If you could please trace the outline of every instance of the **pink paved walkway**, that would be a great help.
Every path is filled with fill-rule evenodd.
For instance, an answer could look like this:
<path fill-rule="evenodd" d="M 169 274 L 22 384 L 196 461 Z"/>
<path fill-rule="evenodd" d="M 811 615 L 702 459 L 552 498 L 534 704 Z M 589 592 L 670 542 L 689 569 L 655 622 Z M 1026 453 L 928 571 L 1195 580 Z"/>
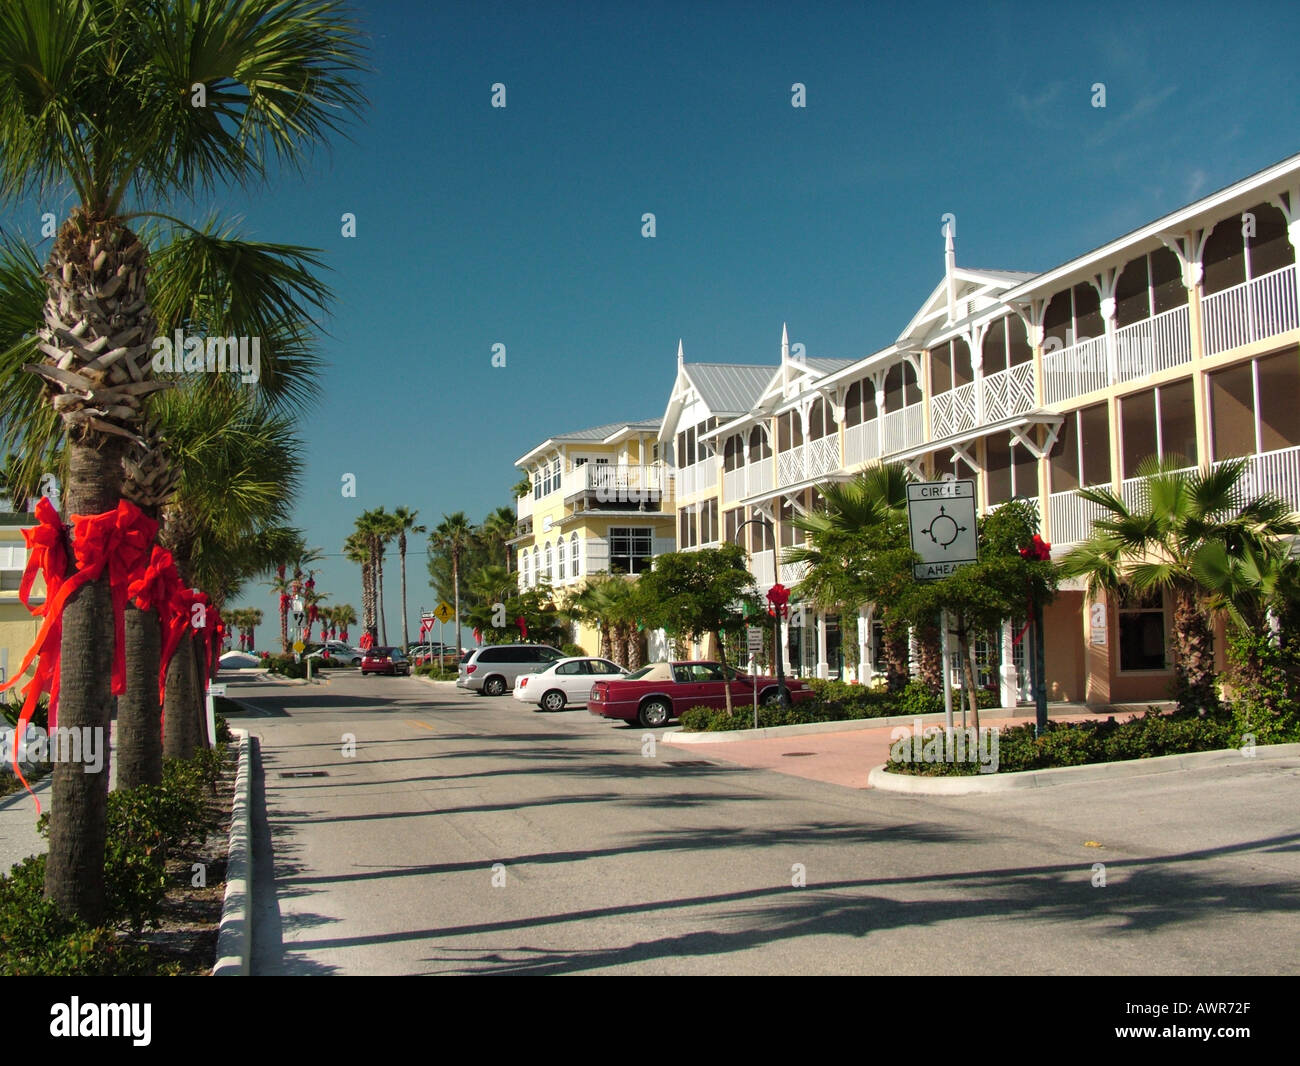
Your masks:
<path fill-rule="evenodd" d="M 748 767 L 771 770 L 790 775 L 865 790 L 870 771 L 888 760 L 892 726 L 840 732 L 799 735 L 777 738 L 730 741 L 678 747 L 677 751 L 688 751 L 702 758 L 716 758 Z M 1052 721 L 1082 721 L 1113 716 L 1122 721 L 1135 716 L 1137 712 L 1108 711 L 1076 714 L 1051 714 Z M 1033 723 L 1033 717 L 995 717 L 988 714 L 981 717 L 981 727 L 1007 727 Z M 959 727 L 961 722 L 959 713 L 954 720 Z M 941 723 L 927 722 L 925 728 Z"/>

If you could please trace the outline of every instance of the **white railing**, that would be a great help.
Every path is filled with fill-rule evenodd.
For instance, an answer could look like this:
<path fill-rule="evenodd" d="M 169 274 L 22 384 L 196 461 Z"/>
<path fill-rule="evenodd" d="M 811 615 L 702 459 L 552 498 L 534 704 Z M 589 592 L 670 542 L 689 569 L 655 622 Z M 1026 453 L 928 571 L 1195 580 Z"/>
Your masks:
<path fill-rule="evenodd" d="M 522 520 L 531 516 L 533 512 L 533 498 L 531 494 L 517 498 L 517 516 L 518 520 Z"/>
<path fill-rule="evenodd" d="M 1202 301 L 1204 356 L 1215 355 L 1252 342 L 1281 334 L 1300 326 L 1300 317 L 1297 312 L 1296 268 L 1294 264 L 1206 297 Z"/>
<path fill-rule="evenodd" d="M 747 475 L 746 494 L 751 496 L 772 489 L 773 483 L 772 460 L 770 456 L 759 460 L 747 467 Z"/>
<path fill-rule="evenodd" d="M 1283 499 L 1293 510 L 1300 511 L 1300 446 L 1250 456 L 1240 484 L 1238 506 L 1265 493 L 1271 493 Z"/>
<path fill-rule="evenodd" d="M 766 548 L 750 556 L 749 563 L 750 570 L 753 575 L 761 595 L 774 584 L 772 551 Z"/>
<path fill-rule="evenodd" d="M 671 494 L 674 472 L 671 467 L 661 464 L 647 466 L 597 463 L 585 463 L 563 473 L 562 481 L 563 494 L 567 497 L 584 492 L 594 492 L 598 499 L 607 502 L 628 502 L 637 504 L 664 499 Z"/>
<path fill-rule="evenodd" d="M 717 483 L 717 460 L 711 457 L 703 461 L 676 470 L 676 481 L 678 496 L 688 496 L 714 487 Z"/>
<path fill-rule="evenodd" d="M 1128 381 L 1188 363 L 1191 359 L 1189 316 L 1189 308 L 1185 305 L 1115 330 L 1117 374 L 1119 381 Z"/>
<path fill-rule="evenodd" d="M 875 418 L 871 420 L 845 429 L 845 466 L 851 466 L 878 458 L 880 453 L 880 424 Z"/>
<path fill-rule="evenodd" d="M 1130 511 L 1143 509 L 1148 506 L 1149 500 L 1146 477 L 1135 477 L 1122 480 L 1120 496 L 1123 501 Z M 1169 473 L 1192 473 L 1197 471 L 1197 466 L 1191 466 L 1178 469 Z"/>
<path fill-rule="evenodd" d="M 883 454 L 887 455 L 905 450 L 921 443 L 924 435 L 923 407 L 918 403 L 898 410 L 889 412 L 883 416 Z"/>
<path fill-rule="evenodd" d="M 832 435 L 811 441 L 805 446 L 808 452 L 807 467 L 808 476 L 815 477 L 829 473 L 839 468 L 840 464 L 838 436 Z"/>
<path fill-rule="evenodd" d="M 1059 546 L 1067 546 L 1086 540 L 1091 533 L 1094 521 L 1109 514 L 1108 510 L 1100 505 L 1080 498 L 1074 490 L 1052 493 L 1049 499 L 1049 539 L 1054 549 Z"/>
<path fill-rule="evenodd" d="M 1109 380 L 1104 336 L 1084 340 L 1067 348 L 1046 352 L 1043 357 L 1044 390 L 1046 404 L 1059 403 L 1106 387 Z"/>
<path fill-rule="evenodd" d="M 1032 410 L 1035 398 L 1033 366 L 1032 361 L 1011 367 L 983 378 L 982 387 L 984 403 L 983 417 L 986 423 L 996 422 Z"/>
<path fill-rule="evenodd" d="M 746 467 L 742 466 L 734 470 L 723 472 L 723 498 L 728 501 L 742 499 L 746 494 Z"/>
<path fill-rule="evenodd" d="M 788 485 L 806 479 L 804 460 L 805 445 L 801 445 L 795 448 L 778 453 L 778 484 L 782 486 Z"/>
<path fill-rule="evenodd" d="M 976 422 L 975 393 L 975 383 L 971 382 L 948 391 L 931 397 L 931 425 L 932 439 L 938 439 L 975 428 Z"/>
<path fill-rule="evenodd" d="M 785 587 L 789 588 L 801 581 L 808 571 L 808 563 L 781 563 L 780 568 L 780 581 Z"/>

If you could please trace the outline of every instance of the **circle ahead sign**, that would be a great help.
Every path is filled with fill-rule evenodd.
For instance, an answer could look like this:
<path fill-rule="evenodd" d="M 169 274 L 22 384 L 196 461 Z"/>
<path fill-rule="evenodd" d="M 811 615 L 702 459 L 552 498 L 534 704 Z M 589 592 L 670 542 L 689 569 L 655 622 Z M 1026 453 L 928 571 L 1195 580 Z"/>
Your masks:
<path fill-rule="evenodd" d="M 933 580 L 948 576 L 961 567 L 977 562 L 977 538 L 975 484 L 973 480 L 949 480 L 940 482 L 908 484 L 907 488 L 908 498 L 908 517 L 912 550 L 920 556 L 922 561 L 914 565 L 914 579 Z"/>

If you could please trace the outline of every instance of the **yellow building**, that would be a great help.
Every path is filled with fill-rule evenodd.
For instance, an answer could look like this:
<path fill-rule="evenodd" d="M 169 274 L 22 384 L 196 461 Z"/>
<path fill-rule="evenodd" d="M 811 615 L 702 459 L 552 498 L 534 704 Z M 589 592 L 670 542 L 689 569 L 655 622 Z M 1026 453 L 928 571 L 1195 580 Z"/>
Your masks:
<path fill-rule="evenodd" d="M 26 543 L 21 531 L 36 524 L 31 513 L 15 513 L 9 510 L 9 501 L 0 498 L 0 681 L 9 681 L 12 671 L 17 670 L 39 631 L 41 619 L 33 617 L 17 596 L 27 557 Z M 31 598 L 34 607 L 44 600 L 44 583 L 38 576 Z M 12 699 L 10 693 L 20 691 L 21 685 L 0 695 Z"/>
<path fill-rule="evenodd" d="M 672 467 L 658 442 L 659 420 L 608 424 L 550 437 L 516 461 L 516 466 L 527 473 L 532 485 L 530 493 L 517 499 L 518 533 L 513 542 L 521 591 L 547 582 L 560 596 L 577 591 L 591 574 L 638 574 L 649 567 L 652 557 L 674 549 Z M 594 630 L 575 626 L 570 638 L 590 655 L 599 653 L 599 636 Z M 657 658 L 664 650 L 652 634 L 648 654 Z"/>

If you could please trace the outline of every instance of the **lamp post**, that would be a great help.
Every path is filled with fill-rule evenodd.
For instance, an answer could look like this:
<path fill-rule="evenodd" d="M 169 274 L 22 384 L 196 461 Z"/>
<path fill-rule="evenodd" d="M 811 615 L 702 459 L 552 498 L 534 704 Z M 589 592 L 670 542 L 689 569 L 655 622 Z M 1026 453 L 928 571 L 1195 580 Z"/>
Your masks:
<path fill-rule="evenodd" d="M 785 685 L 781 651 L 780 627 L 781 611 L 774 608 L 773 614 L 775 666 L 780 704 L 784 707 L 789 707 L 789 696 Z M 765 518 L 752 518 L 741 523 L 737 528 L 734 541 L 740 546 L 740 532 L 748 524 L 758 524 L 770 530 L 772 538 L 773 572 L 774 583 L 779 576 L 775 531 L 773 524 Z"/>

